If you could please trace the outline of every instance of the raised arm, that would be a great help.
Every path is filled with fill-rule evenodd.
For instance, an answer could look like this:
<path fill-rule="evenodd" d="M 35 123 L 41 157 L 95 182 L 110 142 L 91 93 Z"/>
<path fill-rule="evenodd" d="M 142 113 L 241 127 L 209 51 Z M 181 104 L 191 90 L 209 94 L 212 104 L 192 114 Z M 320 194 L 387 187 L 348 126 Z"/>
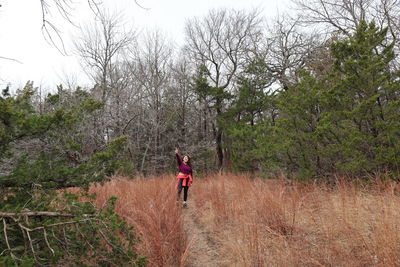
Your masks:
<path fill-rule="evenodd" d="M 182 163 L 182 161 L 180 156 L 177 152 L 176 154 L 176 157 L 178 166 L 180 166 Z"/>
<path fill-rule="evenodd" d="M 175 153 L 177 161 L 178 167 L 182 164 L 182 160 L 179 154 L 179 150 L 177 147 L 175 150 Z"/>

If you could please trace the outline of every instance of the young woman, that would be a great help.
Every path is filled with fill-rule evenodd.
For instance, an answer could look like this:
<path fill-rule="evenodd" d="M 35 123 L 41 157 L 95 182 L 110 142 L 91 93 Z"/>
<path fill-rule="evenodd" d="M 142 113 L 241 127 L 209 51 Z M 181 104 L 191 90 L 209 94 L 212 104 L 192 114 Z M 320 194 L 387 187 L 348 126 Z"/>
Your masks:
<path fill-rule="evenodd" d="M 187 202 L 188 190 L 191 185 L 193 180 L 192 175 L 192 168 L 190 162 L 190 157 L 186 155 L 181 159 L 178 148 L 176 148 L 175 151 L 178 167 L 178 172 L 179 172 L 176 178 L 177 179 L 177 183 L 176 188 L 178 190 L 177 197 L 177 201 L 180 201 L 180 197 L 182 188 L 184 192 L 184 196 L 183 207 L 187 207 Z"/>

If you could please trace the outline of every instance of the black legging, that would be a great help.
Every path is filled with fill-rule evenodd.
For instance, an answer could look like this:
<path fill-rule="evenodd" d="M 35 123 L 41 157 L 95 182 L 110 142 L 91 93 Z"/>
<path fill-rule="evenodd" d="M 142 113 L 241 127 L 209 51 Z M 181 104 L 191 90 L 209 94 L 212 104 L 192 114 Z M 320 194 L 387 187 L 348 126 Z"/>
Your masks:
<path fill-rule="evenodd" d="M 188 192 L 189 186 L 182 186 L 183 179 L 179 179 L 178 188 L 178 199 L 179 201 L 182 189 L 183 187 L 184 193 L 184 201 L 187 201 Z M 189 180 L 190 179 L 186 178 L 186 184 L 188 184 Z"/>

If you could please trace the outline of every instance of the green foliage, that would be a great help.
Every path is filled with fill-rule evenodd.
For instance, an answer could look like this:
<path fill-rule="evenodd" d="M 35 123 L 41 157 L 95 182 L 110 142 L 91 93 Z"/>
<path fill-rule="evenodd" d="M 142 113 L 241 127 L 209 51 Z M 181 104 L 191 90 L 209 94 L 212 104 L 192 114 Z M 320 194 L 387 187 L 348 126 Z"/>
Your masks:
<path fill-rule="evenodd" d="M 270 84 L 271 79 L 268 75 L 266 63 L 261 59 L 256 59 L 248 65 L 244 72 L 238 79 L 238 92 L 236 97 L 227 111 L 219 117 L 220 120 L 226 130 L 227 134 L 225 145 L 230 148 L 232 156 L 231 157 L 234 169 L 241 171 L 255 170 L 260 168 L 265 159 L 261 156 L 258 144 L 260 136 L 266 136 L 260 130 L 264 128 L 264 124 L 270 125 L 273 124 L 274 117 L 275 95 L 267 89 Z"/>
<path fill-rule="evenodd" d="M 298 73 L 297 82 L 284 91 L 267 94 L 261 89 L 268 86 L 267 68 L 263 68 L 262 61 L 252 63 L 242 77 L 238 79 L 239 87 L 238 95 L 225 118 L 230 140 L 225 144 L 232 150 L 234 167 L 240 170 L 253 169 L 264 171 L 283 171 L 287 173 L 295 173 L 300 179 L 326 175 L 341 172 L 359 176 L 378 171 L 398 171 L 400 163 L 400 111 L 399 98 L 400 86 L 399 73 L 392 71 L 391 63 L 394 58 L 393 44 L 386 44 L 386 29 L 380 30 L 372 23 L 368 24 L 363 22 L 350 38 L 333 43 L 330 49 L 333 65 L 322 73 L 309 68 Z"/>
<path fill-rule="evenodd" d="M 48 111 L 44 113 L 36 113 L 31 103 L 32 89 L 23 90 L 19 95 L 1 99 L 0 104 L 8 108 L 2 110 L 0 116 L 4 118 L 2 136 L 1 141 L 3 145 L 3 157 L 5 151 L 9 151 L 8 157 L 12 159 L 14 168 L 7 174 L 0 177 L 0 184 L 4 186 L 28 187 L 32 184 L 39 184 L 46 188 L 60 188 L 74 186 L 88 187 L 89 183 L 102 181 L 116 172 L 131 172 L 131 164 L 128 160 L 124 148 L 127 142 L 127 137 L 121 137 L 108 143 L 104 148 L 90 154 L 85 153 L 86 143 L 89 137 L 82 134 L 81 129 L 91 114 L 102 107 L 103 103 L 97 102 L 86 93 L 79 89 L 74 92 L 67 92 L 59 87 L 58 94 L 48 96 L 45 100 Z M 66 96 L 69 101 L 65 101 Z"/>
<path fill-rule="evenodd" d="M 0 159 L 8 151 L 10 142 L 23 136 L 26 131 L 24 128 L 24 123 L 26 118 L 35 111 L 30 104 L 30 98 L 34 92 L 28 88 L 15 97 L 11 97 L 8 92 L 8 88 L 3 90 L 3 94 L 0 98 Z"/>
<path fill-rule="evenodd" d="M 307 72 L 303 72 L 299 82 L 289 90 L 282 92 L 279 96 L 278 108 L 281 113 L 276 125 L 276 134 L 280 137 L 275 139 L 277 143 L 277 149 L 281 150 L 284 154 L 280 157 L 281 167 L 286 169 L 291 172 L 296 170 L 300 177 L 317 174 L 321 169 L 321 160 L 319 154 L 320 148 L 318 142 L 319 137 L 317 131 L 318 124 L 321 114 L 320 93 L 320 89 L 323 85 L 323 81 L 318 81 L 312 77 Z"/>
<path fill-rule="evenodd" d="M 126 153 L 122 153 L 127 145 L 128 140 L 128 136 L 123 136 L 116 139 L 109 143 L 106 150 L 102 152 L 99 152 L 93 155 L 89 163 L 94 172 L 95 172 L 99 175 L 101 173 L 106 176 L 109 176 L 117 172 L 124 174 L 132 173 L 132 167 L 128 157 Z"/>
<path fill-rule="evenodd" d="M 129 171 L 131 164 L 127 159 L 125 148 L 128 138 L 124 136 L 108 142 L 102 147 L 95 146 L 93 151 L 87 144 L 91 138 L 90 131 L 84 132 L 87 122 L 103 107 L 103 103 L 96 102 L 87 92 L 80 90 L 68 91 L 59 86 L 57 94 L 49 94 L 43 101 L 39 109 L 35 105 L 33 84 L 29 83 L 13 97 L 5 90 L 0 100 L 0 159 L 3 163 L 0 167 L 0 226 L 2 233 L 0 237 L 0 265 L 13 266 L 145 266 L 145 260 L 134 252 L 134 248 L 138 240 L 128 225 L 119 216 L 114 210 L 115 198 L 110 199 L 102 209 L 98 210 L 94 205 L 94 197 L 82 190 L 87 189 L 92 182 L 103 182 L 116 172 Z M 80 194 L 72 194 L 65 190 L 66 187 L 80 187 Z M 54 212 L 57 215 L 45 215 Z M 34 214 L 40 211 L 42 215 Z"/>
<path fill-rule="evenodd" d="M 52 266 L 142 266 L 146 264 L 145 258 L 138 255 L 134 250 L 135 245 L 139 240 L 135 235 L 132 228 L 125 223 L 115 211 L 116 198 L 110 198 L 100 211 L 92 204 L 96 196 L 85 193 L 73 194 L 67 191 L 60 191 L 37 189 L 30 190 L 10 191 L 5 193 L 6 197 L 0 201 L 3 211 L 12 212 L 16 215 L 8 216 L 3 216 L 0 225 L 2 232 L 0 236 L 0 249 L 2 253 L 0 260 L 7 266 L 35 266 L 39 265 Z M 23 215 L 27 212 L 37 210 L 44 212 L 51 212 L 70 215 L 69 217 L 40 215 L 42 216 Z M 20 201 L 25 198 L 25 203 Z"/>
<path fill-rule="evenodd" d="M 324 92 L 326 111 L 321 119 L 320 130 L 324 142 L 329 143 L 326 147 L 324 154 L 331 161 L 335 162 L 335 166 L 338 170 L 358 174 L 380 170 L 397 170 L 400 162 L 400 155 L 393 150 L 399 151 L 399 135 L 395 133 L 399 129 L 400 113 L 399 98 L 400 84 L 397 74 L 391 71 L 390 64 L 394 57 L 393 46 L 384 44 L 387 30 L 380 30 L 372 23 L 362 23 L 352 38 L 332 44 L 332 53 L 335 59 L 334 67 L 330 78 L 333 85 Z"/>
<path fill-rule="evenodd" d="M 223 87 L 214 86 L 210 86 L 207 79 L 208 70 L 204 65 L 200 66 L 197 74 L 194 80 L 195 84 L 194 89 L 200 100 L 208 100 L 211 104 L 210 107 L 219 110 L 223 108 L 223 104 L 225 100 L 229 100 L 234 96 L 230 93 Z"/>
<path fill-rule="evenodd" d="M 390 62 L 394 58 L 392 46 L 383 46 L 387 30 L 380 30 L 373 24 L 362 23 L 352 38 L 334 43 L 331 48 L 332 57 L 335 61 L 329 73 L 321 77 L 316 77 L 310 72 L 303 72 L 298 83 L 279 95 L 279 109 L 281 114 L 277 123 L 278 131 L 281 138 L 277 139 L 279 148 L 286 152 L 287 156 L 282 158 L 281 163 L 297 173 L 301 177 L 312 177 L 330 174 L 338 171 L 356 175 L 361 175 L 380 170 L 394 170 L 399 163 L 399 158 L 393 150 L 399 147 L 399 136 L 387 134 L 398 128 L 399 115 L 394 115 L 389 119 L 387 115 L 390 108 L 390 114 L 399 114 L 399 106 L 395 104 L 398 100 L 399 83 L 390 69 Z"/>

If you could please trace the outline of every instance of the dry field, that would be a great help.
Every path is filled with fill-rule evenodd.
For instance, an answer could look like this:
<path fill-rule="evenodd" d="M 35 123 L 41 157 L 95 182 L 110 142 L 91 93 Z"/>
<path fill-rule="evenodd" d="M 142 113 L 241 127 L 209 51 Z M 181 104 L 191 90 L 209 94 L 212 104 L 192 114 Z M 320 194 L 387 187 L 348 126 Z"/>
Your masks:
<path fill-rule="evenodd" d="M 97 203 L 100 207 L 107 198 L 113 195 L 118 197 L 117 210 L 130 224 L 134 225 L 142 240 L 138 247 L 139 253 L 147 256 L 150 266 L 350 266 L 400 266 L 400 200 L 397 183 L 378 183 L 365 187 L 358 186 L 343 182 L 334 187 L 310 184 L 288 185 L 282 180 L 249 179 L 242 176 L 228 175 L 216 175 L 203 179 L 197 179 L 189 191 L 189 209 L 183 209 L 176 202 L 176 195 L 173 176 L 165 176 L 156 178 L 132 179 L 116 178 L 102 186 L 93 186 L 90 191 L 98 193 Z"/>

